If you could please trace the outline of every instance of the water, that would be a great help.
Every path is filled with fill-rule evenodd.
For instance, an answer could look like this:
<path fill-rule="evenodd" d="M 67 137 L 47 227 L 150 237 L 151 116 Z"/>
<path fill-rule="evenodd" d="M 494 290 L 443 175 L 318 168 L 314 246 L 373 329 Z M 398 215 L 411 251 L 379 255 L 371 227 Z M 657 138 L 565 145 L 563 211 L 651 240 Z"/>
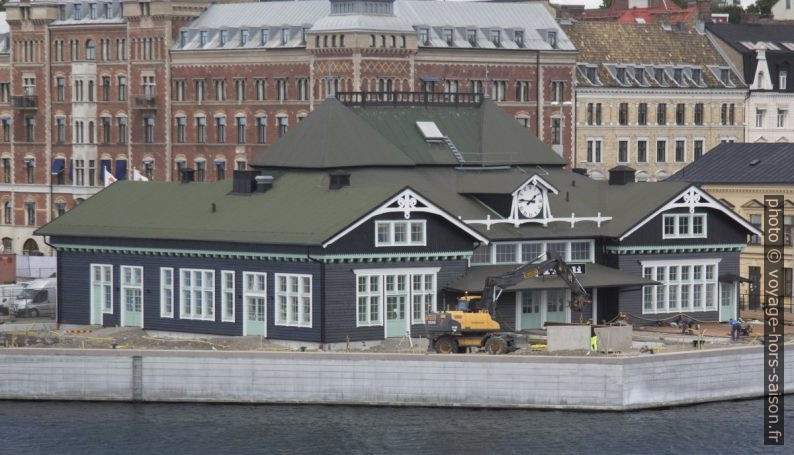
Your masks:
<path fill-rule="evenodd" d="M 675 453 L 793 453 L 792 449 L 766 450 L 762 444 L 762 400 L 748 400 L 627 413 L 420 408 L 386 408 L 331 406 L 88 403 L 74 402 L 0 402 L 0 453 L 15 454 L 207 454 L 236 453 L 359 454 L 398 453 L 402 454 L 443 453 L 459 454 L 600 453 L 662 454 Z M 794 445 L 794 396 L 788 396 L 786 410 L 787 429 L 790 445 Z"/>

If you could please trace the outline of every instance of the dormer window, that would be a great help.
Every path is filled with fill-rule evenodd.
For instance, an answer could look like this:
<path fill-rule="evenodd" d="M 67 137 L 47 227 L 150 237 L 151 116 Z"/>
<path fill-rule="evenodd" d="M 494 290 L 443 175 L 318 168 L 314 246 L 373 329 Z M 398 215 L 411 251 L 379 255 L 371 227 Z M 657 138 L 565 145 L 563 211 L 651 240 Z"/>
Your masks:
<path fill-rule="evenodd" d="M 696 85 L 700 86 L 703 82 L 701 69 L 693 69 L 692 72 L 692 79 Z"/>
<path fill-rule="evenodd" d="M 307 42 L 307 38 L 308 28 L 305 28 L 305 27 L 301 29 L 301 44 L 304 44 L 304 46 Z"/>
<path fill-rule="evenodd" d="M 74 19 L 76 20 L 80 20 L 81 18 L 81 5 L 79 4 L 74 4 Z"/>
<path fill-rule="evenodd" d="M 65 20 L 66 18 L 66 6 L 64 5 L 59 5 L 58 8 L 58 19 L 61 20 Z"/>
<path fill-rule="evenodd" d="M 183 31 L 185 30 L 181 31 L 180 32 L 179 39 L 180 47 L 184 48 L 186 44 L 187 40 L 187 31 Z"/>
<path fill-rule="evenodd" d="M 477 45 L 477 30 L 475 29 L 469 29 L 471 30 L 467 30 L 466 35 L 467 33 L 467 40 L 472 47 L 476 47 Z"/>
<path fill-rule="evenodd" d="M 616 68 L 616 77 L 619 83 L 623 85 L 626 85 L 626 68 L 621 67 L 617 67 L 619 68 Z"/>
<path fill-rule="evenodd" d="M 241 30 L 240 41 L 241 46 L 243 46 L 247 44 L 249 40 L 249 30 Z"/>
<path fill-rule="evenodd" d="M 655 68 L 654 71 L 654 78 L 658 83 L 663 85 L 665 84 L 664 75 L 664 69 L 662 68 Z"/>
<path fill-rule="evenodd" d="M 501 30 L 491 30 L 490 33 L 490 38 L 492 42 L 496 47 L 500 47 L 501 45 Z"/>
<path fill-rule="evenodd" d="M 517 30 L 515 31 L 514 32 L 514 40 L 518 47 L 524 47 L 524 31 L 522 30 Z"/>
<path fill-rule="evenodd" d="M 92 19 L 96 19 L 97 17 L 97 4 L 95 3 L 90 3 L 89 6 L 89 18 Z"/>
<path fill-rule="evenodd" d="M 448 46 L 453 46 L 454 44 L 453 31 L 452 29 L 444 29 L 443 31 L 443 35 L 444 39 Z"/>
<path fill-rule="evenodd" d="M 425 28 L 421 28 L 419 31 L 419 40 L 422 45 L 427 46 L 430 44 L 429 31 L 429 29 Z"/>
<path fill-rule="evenodd" d="M 557 47 L 557 32 L 555 31 L 549 31 L 547 34 L 547 38 L 548 44 L 554 49 L 558 48 Z"/>
<path fill-rule="evenodd" d="M 104 14 L 104 18 L 107 19 L 111 19 L 112 17 L 112 6 L 110 2 L 106 2 L 103 4 Z"/>
<path fill-rule="evenodd" d="M 261 45 L 264 46 L 266 45 L 269 40 L 269 30 L 265 29 L 262 29 L 260 35 L 261 33 Z"/>
<path fill-rule="evenodd" d="M 290 38 L 290 29 L 288 28 L 282 28 L 281 31 L 281 45 L 285 45 L 289 42 Z"/>
<path fill-rule="evenodd" d="M 640 67 L 638 67 L 634 69 L 634 77 L 640 85 L 645 85 L 645 77 L 644 68 Z"/>
<path fill-rule="evenodd" d="M 200 45 L 203 47 L 207 45 L 208 39 L 209 34 L 208 31 L 201 31 L 200 34 Z"/>
<path fill-rule="evenodd" d="M 228 31 L 226 30 L 222 30 L 220 33 L 220 45 L 223 46 L 228 42 Z"/>
<path fill-rule="evenodd" d="M 730 85 L 730 81 L 729 70 L 726 68 L 721 68 L 720 71 L 720 79 L 722 83 L 726 85 Z"/>
<path fill-rule="evenodd" d="M 674 71 L 674 81 L 679 85 L 683 85 L 684 81 L 683 80 L 683 70 L 679 68 L 675 68 Z"/>
<path fill-rule="evenodd" d="M 778 90 L 786 90 L 787 88 L 787 71 L 781 70 L 778 74 L 779 77 Z"/>
<path fill-rule="evenodd" d="M 593 84 L 597 84 L 598 83 L 596 71 L 596 67 L 592 66 L 588 66 L 587 68 L 586 66 L 586 76 L 589 81 Z"/>

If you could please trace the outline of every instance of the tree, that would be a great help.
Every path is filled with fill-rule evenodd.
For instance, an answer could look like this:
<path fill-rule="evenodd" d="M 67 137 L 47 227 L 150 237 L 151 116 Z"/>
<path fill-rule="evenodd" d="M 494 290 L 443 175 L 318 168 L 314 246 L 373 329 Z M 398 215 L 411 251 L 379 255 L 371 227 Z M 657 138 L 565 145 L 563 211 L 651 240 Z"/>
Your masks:
<path fill-rule="evenodd" d="M 612 0 L 602 0 L 601 7 L 601 8 L 608 9 L 609 9 L 612 3 Z"/>
<path fill-rule="evenodd" d="M 746 10 L 748 13 L 752 13 L 759 14 L 763 16 L 771 16 L 771 9 L 778 0 L 758 0 L 753 4 L 748 6 Z"/>

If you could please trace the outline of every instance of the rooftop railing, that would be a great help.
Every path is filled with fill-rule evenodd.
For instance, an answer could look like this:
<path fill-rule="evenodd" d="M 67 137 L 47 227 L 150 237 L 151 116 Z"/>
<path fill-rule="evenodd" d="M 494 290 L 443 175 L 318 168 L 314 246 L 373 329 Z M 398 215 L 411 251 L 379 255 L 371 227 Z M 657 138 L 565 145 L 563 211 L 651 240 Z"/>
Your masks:
<path fill-rule="evenodd" d="M 475 107 L 481 105 L 483 97 L 483 93 L 451 93 L 429 92 L 374 92 L 362 91 L 360 92 L 337 92 L 337 99 L 344 104 L 350 106 L 434 106 Z"/>

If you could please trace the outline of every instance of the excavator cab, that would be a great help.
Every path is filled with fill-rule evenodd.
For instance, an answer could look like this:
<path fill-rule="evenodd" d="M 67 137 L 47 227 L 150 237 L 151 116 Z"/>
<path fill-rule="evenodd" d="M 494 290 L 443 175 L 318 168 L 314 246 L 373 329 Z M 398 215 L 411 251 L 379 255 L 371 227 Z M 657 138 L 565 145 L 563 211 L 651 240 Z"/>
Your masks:
<path fill-rule="evenodd" d="M 465 312 L 474 311 L 481 299 L 481 295 L 470 295 L 467 290 L 462 297 L 457 298 L 457 310 Z"/>

